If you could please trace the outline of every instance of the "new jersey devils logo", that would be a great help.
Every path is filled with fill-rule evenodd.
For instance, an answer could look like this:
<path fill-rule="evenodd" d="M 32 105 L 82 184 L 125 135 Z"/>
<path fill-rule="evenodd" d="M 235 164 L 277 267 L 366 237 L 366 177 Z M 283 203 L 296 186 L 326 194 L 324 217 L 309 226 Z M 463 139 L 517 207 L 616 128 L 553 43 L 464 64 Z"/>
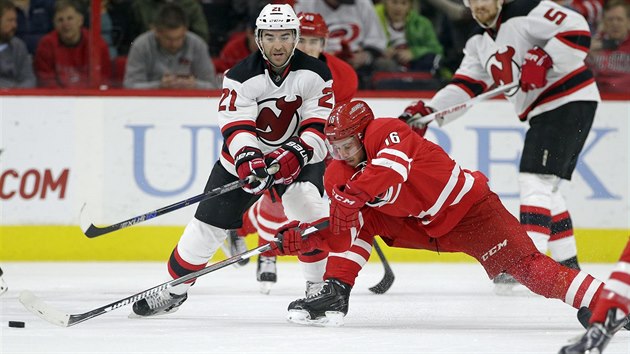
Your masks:
<path fill-rule="evenodd" d="M 302 104 L 302 99 L 299 95 L 292 101 L 287 101 L 285 96 L 278 99 L 272 98 L 259 102 L 259 112 L 256 124 L 259 139 L 266 144 L 272 146 L 279 146 L 283 143 L 296 132 L 299 126 L 300 119 L 298 111 Z"/>
<path fill-rule="evenodd" d="M 518 64 L 514 61 L 515 50 L 512 46 L 508 46 L 500 49 L 488 59 L 486 66 L 486 70 L 492 77 L 497 86 L 508 84 L 518 79 L 518 75 L 520 71 Z M 519 86 L 505 93 L 506 96 L 511 96 L 517 92 Z"/>

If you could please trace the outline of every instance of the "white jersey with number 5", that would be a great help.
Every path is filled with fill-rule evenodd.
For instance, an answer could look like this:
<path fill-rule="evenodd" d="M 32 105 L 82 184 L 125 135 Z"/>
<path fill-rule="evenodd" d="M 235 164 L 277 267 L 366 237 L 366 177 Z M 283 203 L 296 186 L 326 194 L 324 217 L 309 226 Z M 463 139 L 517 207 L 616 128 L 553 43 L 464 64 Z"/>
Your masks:
<path fill-rule="evenodd" d="M 506 98 L 512 103 L 520 119 L 524 121 L 541 113 L 552 110 L 569 102 L 580 101 L 600 101 L 599 93 L 592 74 L 584 62 L 590 46 L 591 35 L 586 20 L 578 13 L 549 1 L 525 0 L 516 0 L 504 5 L 495 29 L 484 30 L 480 27 L 478 32 L 472 35 L 467 42 L 464 51 L 465 55 L 451 82 L 434 96 L 429 105 L 435 109 L 440 110 L 465 101 L 485 91 L 492 86 L 507 84 L 520 79 L 520 71 L 526 52 L 536 46 L 541 48 L 552 58 L 553 66 L 547 73 L 547 86 L 527 92 L 517 89 L 506 94 Z"/>

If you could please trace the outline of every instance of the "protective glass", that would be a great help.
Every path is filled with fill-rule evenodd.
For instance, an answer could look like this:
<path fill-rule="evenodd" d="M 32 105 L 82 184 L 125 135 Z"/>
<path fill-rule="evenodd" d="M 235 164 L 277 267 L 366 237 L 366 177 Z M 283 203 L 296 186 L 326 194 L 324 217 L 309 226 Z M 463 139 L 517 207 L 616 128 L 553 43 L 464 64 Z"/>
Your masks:
<path fill-rule="evenodd" d="M 327 147 L 332 157 L 337 160 L 345 160 L 353 156 L 362 150 L 363 146 L 359 139 L 356 135 L 342 140 L 331 142 L 326 140 Z"/>

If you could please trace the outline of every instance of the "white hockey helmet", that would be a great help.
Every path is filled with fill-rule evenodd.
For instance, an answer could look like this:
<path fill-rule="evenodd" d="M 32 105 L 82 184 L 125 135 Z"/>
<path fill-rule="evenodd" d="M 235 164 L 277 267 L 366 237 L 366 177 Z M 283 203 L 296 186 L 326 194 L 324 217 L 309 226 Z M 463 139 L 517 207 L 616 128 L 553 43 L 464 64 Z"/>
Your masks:
<path fill-rule="evenodd" d="M 269 61 L 264 52 L 260 39 L 263 30 L 293 30 L 295 34 L 295 43 L 288 60 L 283 66 L 286 65 L 293 55 L 298 44 L 300 35 L 300 22 L 295 12 L 291 6 L 287 4 L 267 4 L 261 11 L 256 21 L 255 37 L 256 43 L 265 60 Z"/>
<path fill-rule="evenodd" d="M 496 22 L 497 22 L 501 12 L 503 4 L 506 2 L 510 2 L 512 0 L 495 0 L 497 3 L 497 14 L 496 16 L 489 25 L 485 25 L 479 21 L 477 19 L 474 14 L 475 13 L 472 14 L 473 18 L 477 21 L 480 26 L 484 28 L 491 28 L 495 26 Z M 463 0 L 464 5 L 468 8 L 470 8 L 470 0 Z"/>

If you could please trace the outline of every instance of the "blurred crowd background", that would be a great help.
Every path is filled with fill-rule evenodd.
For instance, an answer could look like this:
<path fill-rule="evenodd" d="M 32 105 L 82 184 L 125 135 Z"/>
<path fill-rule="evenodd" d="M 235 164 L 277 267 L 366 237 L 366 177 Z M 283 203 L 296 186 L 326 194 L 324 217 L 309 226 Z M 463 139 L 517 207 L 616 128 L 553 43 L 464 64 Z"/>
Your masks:
<path fill-rule="evenodd" d="M 465 41 L 478 27 L 461 0 L 295 0 L 275 1 L 251 0 L 101 0 L 98 9 L 93 9 L 94 0 L 0 0 L 0 88 L 56 88 L 219 89 L 223 73 L 251 53 L 258 50 L 254 41 L 255 18 L 266 3 L 289 3 L 297 11 L 321 13 L 330 29 L 325 51 L 347 61 L 359 74 L 359 90 L 434 90 L 446 85 L 462 59 Z M 590 25 L 592 36 L 588 64 L 594 72 L 602 92 L 627 93 L 630 86 L 630 0 L 556 0 L 559 4 L 582 14 Z M 89 33 L 93 14 L 100 14 L 100 35 Z"/>

